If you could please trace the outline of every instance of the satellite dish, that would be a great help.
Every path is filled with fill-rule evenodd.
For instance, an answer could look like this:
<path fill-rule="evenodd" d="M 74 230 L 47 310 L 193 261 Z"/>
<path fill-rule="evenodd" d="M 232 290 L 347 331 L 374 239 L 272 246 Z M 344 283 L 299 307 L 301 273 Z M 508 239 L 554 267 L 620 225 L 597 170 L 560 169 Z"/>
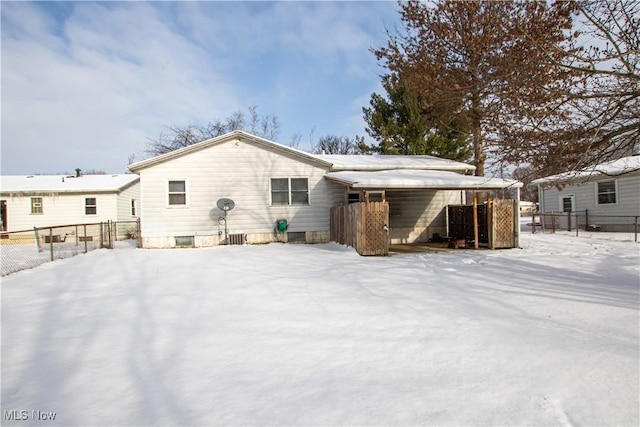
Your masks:
<path fill-rule="evenodd" d="M 218 209 L 219 209 L 226 212 L 231 210 L 235 207 L 235 203 L 232 199 L 226 198 L 222 198 L 217 201 L 217 205 Z"/>

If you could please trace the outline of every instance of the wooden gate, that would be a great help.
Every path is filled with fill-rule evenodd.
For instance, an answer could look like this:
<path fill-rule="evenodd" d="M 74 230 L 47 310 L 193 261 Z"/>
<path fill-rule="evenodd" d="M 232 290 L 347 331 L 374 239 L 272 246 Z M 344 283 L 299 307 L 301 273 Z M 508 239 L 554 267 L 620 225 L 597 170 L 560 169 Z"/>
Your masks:
<path fill-rule="evenodd" d="M 516 226 L 515 216 L 516 201 L 507 199 L 497 199 L 490 202 L 489 207 L 489 247 L 493 249 L 506 248 L 513 248 L 517 246 L 516 238 L 518 230 Z"/>
<path fill-rule="evenodd" d="M 354 247 L 359 254 L 364 256 L 375 255 L 388 255 L 389 247 L 388 231 L 389 207 L 387 202 L 364 202 L 331 208 L 330 215 L 330 230 L 331 240 L 336 242 Z"/>

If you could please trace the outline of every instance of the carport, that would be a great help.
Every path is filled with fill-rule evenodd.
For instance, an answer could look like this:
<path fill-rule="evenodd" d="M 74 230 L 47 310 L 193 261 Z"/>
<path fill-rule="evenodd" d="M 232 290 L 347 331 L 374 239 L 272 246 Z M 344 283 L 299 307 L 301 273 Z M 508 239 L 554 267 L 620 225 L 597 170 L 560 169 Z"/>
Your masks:
<path fill-rule="evenodd" d="M 464 240 L 477 249 L 481 243 L 479 232 L 481 225 L 486 225 L 488 232 L 487 246 L 491 248 L 508 247 L 517 247 L 519 228 L 517 220 L 519 193 L 522 183 L 516 181 L 490 177 L 480 177 L 448 171 L 431 170 L 393 169 L 376 171 L 343 171 L 331 172 L 326 175 L 327 179 L 343 185 L 350 201 L 365 203 L 381 202 L 388 204 L 388 217 L 384 223 L 379 226 L 385 226 L 387 231 L 387 244 L 422 244 L 439 239 L 448 240 Z M 451 235 L 452 227 L 450 216 L 451 206 L 466 207 L 471 213 L 471 236 L 468 232 L 469 227 L 463 227 L 467 232 L 462 235 Z M 491 199 L 491 191 L 515 188 L 515 199 L 508 201 L 501 199 Z M 481 206 L 487 209 L 486 224 L 480 224 L 478 214 Z M 472 193 L 472 203 L 467 202 L 467 192 Z M 377 230 L 378 224 L 373 227 L 369 224 L 368 229 Z"/>

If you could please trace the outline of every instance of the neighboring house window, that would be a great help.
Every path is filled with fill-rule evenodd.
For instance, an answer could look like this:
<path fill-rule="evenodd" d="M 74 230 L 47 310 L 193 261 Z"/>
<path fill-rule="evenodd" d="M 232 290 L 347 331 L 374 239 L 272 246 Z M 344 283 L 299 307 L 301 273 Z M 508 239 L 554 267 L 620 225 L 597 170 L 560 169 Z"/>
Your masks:
<path fill-rule="evenodd" d="M 309 195 L 308 178 L 271 178 L 271 201 L 272 205 L 285 205 L 298 204 L 309 205 Z"/>
<path fill-rule="evenodd" d="M 562 212 L 572 212 L 573 210 L 573 196 L 569 196 L 567 197 L 563 197 L 562 200 Z"/>
<path fill-rule="evenodd" d="M 85 214 L 88 215 L 96 215 L 97 213 L 97 199 L 95 198 L 85 198 Z"/>
<path fill-rule="evenodd" d="M 603 181 L 597 183 L 597 196 L 598 204 L 613 204 L 617 203 L 616 184 L 615 179 L 610 181 Z"/>
<path fill-rule="evenodd" d="M 136 199 L 131 199 L 131 216 L 135 217 L 136 215 L 137 217 L 137 203 Z"/>
<path fill-rule="evenodd" d="M 41 214 L 43 213 L 43 209 L 42 198 L 40 197 L 32 197 L 31 200 L 31 214 Z"/>
<path fill-rule="evenodd" d="M 168 202 L 170 206 L 175 206 L 186 205 L 186 181 L 182 180 L 174 180 L 168 182 Z"/>

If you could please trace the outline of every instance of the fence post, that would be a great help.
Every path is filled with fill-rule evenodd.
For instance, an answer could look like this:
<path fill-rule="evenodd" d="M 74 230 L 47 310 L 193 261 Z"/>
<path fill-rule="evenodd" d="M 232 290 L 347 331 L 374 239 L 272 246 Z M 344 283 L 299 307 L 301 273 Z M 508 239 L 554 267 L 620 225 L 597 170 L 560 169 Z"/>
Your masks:
<path fill-rule="evenodd" d="M 50 258 L 52 262 L 54 259 L 53 240 L 52 227 L 49 228 L 50 246 Z"/>
<path fill-rule="evenodd" d="M 555 213 L 553 210 L 551 213 L 551 217 L 552 233 L 555 233 Z"/>
<path fill-rule="evenodd" d="M 585 231 L 589 231 L 589 222 L 588 213 L 588 209 L 585 209 Z"/>
<path fill-rule="evenodd" d="M 87 237 L 86 224 L 83 225 L 84 239 L 84 253 L 86 254 L 88 251 L 87 241 Z"/>
<path fill-rule="evenodd" d="M 570 232 L 571 230 L 571 212 L 567 212 L 567 231 Z"/>
<path fill-rule="evenodd" d="M 104 229 L 103 222 L 100 222 L 100 248 L 104 248 Z"/>
<path fill-rule="evenodd" d="M 535 216 L 535 212 L 536 211 L 532 210 L 532 234 L 535 234 L 536 230 Z"/>
<path fill-rule="evenodd" d="M 137 246 L 138 248 L 142 248 L 141 231 L 141 221 L 139 217 L 136 222 L 136 234 L 138 241 Z"/>
<path fill-rule="evenodd" d="M 575 217 L 575 223 L 576 233 L 576 237 L 578 237 L 579 233 L 579 216 L 576 212 Z"/>
<path fill-rule="evenodd" d="M 638 216 L 635 216 L 634 221 L 634 232 L 635 230 L 634 237 L 634 241 L 637 242 L 638 242 Z"/>

